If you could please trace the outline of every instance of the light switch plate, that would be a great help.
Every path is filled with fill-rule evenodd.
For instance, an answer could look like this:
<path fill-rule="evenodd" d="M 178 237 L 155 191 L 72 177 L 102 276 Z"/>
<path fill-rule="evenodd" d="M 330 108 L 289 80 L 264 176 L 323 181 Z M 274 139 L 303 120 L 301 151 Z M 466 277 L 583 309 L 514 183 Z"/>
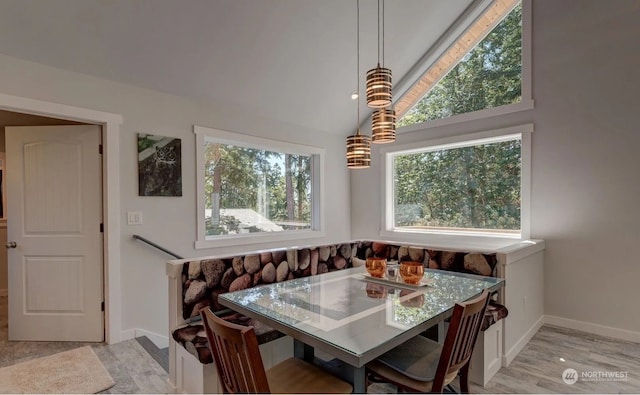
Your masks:
<path fill-rule="evenodd" d="M 127 212 L 127 224 L 130 225 L 142 225 L 143 223 L 143 215 L 141 211 L 134 211 L 130 212 Z"/>

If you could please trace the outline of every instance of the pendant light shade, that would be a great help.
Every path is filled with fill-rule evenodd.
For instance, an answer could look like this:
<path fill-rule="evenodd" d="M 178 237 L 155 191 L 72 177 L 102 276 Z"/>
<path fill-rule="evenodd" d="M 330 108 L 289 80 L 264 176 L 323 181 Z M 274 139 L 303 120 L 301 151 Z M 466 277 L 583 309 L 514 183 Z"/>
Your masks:
<path fill-rule="evenodd" d="M 381 108 L 374 111 L 372 117 L 372 142 L 377 144 L 394 142 L 396 138 L 396 114 L 394 109 Z"/>
<path fill-rule="evenodd" d="M 383 108 L 389 106 L 392 100 L 392 73 L 390 69 L 381 67 L 379 62 L 376 68 L 369 70 L 366 76 L 366 87 L 367 105 L 371 108 Z"/>
<path fill-rule="evenodd" d="M 346 156 L 347 160 L 347 167 L 351 169 L 358 169 L 369 168 L 371 164 L 371 154 L 370 137 L 365 135 L 361 135 L 359 129 L 356 134 L 346 138 L 347 152 Z"/>

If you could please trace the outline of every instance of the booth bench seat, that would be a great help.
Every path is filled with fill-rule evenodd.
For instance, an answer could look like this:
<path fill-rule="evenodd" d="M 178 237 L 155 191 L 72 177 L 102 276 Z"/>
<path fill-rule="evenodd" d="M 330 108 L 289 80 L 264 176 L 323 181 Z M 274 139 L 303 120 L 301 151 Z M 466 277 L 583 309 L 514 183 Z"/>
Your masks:
<path fill-rule="evenodd" d="M 200 309 L 210 308 L 220 316 L 235 323 L 254 326 L 258 335 L 265 369 L 293 355 L 293 342 L 291 338 L 259 322 L 227 309 L 218 303 L 217 296 L 222 293 L 248 288 L 262 284 L 283 281 L 299 277 L 315 275 L 361 265 L 371 256 L 397 260 L 401 262 L 409 260 L 423 262 L 425 267 L 492 276 L 498 275 L 496 253 L 484 253 L 434 250 L 426 247 L 408 246 L 385 242 L 357 241 L 330 245 L 290 249 L 280 249 L 223 257 L 206 257 L 168 262 L 170 321 L 170 382 L 177 392 L 192 392 L 196 393 L 219 392 L 220 388 L 202 324 L 198 321 Z M 495 296 L 482 324 L 491 349 L 495 340 L 502 344 L 502 320 L 508 313 L 506 306 L 499 304 L 502 296 Z M 482 363 L 478 361 L 472 365 L 471 379 L 482 385 L 488 380 L 486 374 L 473 366 Z M 485 340 L 481 338 L 474 353 L 479 358 L 486 359 Z M 500 367 L 501 347 L 496 358 Z"/>

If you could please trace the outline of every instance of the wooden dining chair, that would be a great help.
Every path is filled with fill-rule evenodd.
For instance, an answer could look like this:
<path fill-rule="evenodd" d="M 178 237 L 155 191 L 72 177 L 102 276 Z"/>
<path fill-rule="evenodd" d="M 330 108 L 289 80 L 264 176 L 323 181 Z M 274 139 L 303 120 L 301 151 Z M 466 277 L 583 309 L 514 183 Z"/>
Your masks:
<path fill-rule="evenodd" d="M 460 392 L 469 393 L 468 375 L 469 364 L 483 319 L 485 310 L 489 299 L 489 293 L 486 289 L 480 296 L 463 303 L 456 303 L 445 339 L 442 345 L 432 340 L 422 336 L 417 336 L 384 354 L 366 365 L 367 373 L 367 380 L 380 381 L 391 383 L 406 391 L 442 393 L 444 389 L 460 374 Z"/>
<path fill-rule="evenodd" d="M 228 322 L 216 316 L 209 308 L 204 308 L 201 313 L 210 349 L 213 356 L 220 383 L 225 393 L 351 393 L 353 388 L 350 384 L 332 375 L 318 367 L 301 359 L 290 358 L 266 370 L 263 364 L 255 331 L 252 326 L 243 326 Z"/>

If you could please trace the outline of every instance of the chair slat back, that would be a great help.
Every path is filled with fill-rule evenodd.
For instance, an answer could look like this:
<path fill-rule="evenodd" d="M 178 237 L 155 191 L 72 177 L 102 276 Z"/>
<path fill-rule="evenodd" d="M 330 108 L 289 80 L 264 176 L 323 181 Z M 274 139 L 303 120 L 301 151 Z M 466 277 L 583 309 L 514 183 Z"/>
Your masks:
<path fill-rule="evenodd" d="M 233 324 L 218 317 L 208 308 L 204 308 L 201 313 L 210 349 L 213 356 L 221 385 L 226 393 L 269 393 L 270 391 L 254 328 Z"/>
<path fill-rule="evenodd" d="M 487 305 L 489 301 L 489 293 L 486 289 L 480 296 L 476 298 L 463 303 L 456 304 L 454 310 L 445 339 L 442 352 L 434 380 L 432 390 L 434 392 L 442 392 L 444 385 L 445 378 L 452 373 L 457 372 L 468 364 L 472 354 L 479 332 Z"/>

